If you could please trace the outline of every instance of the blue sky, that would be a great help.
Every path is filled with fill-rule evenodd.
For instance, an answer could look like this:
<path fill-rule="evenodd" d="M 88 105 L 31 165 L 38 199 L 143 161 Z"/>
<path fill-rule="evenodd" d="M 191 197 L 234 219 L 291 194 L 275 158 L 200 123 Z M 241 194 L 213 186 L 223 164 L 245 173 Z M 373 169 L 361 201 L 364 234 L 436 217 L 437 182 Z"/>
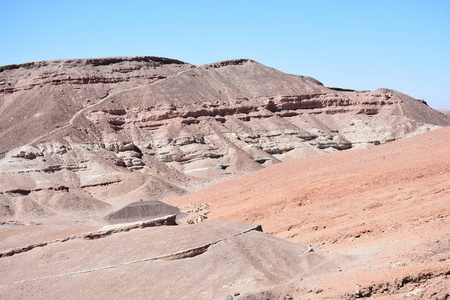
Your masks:
<path fill-rule="evenodd" d="M 145 55 L 171 57 L 195 64 L 201 64 L 236 58 L 251 58 L 266 65 L 288 73 L 313 76 L 328 86 L 371 90 L 381 87 L 391 88 L 425 100 L 434 108 L 450 107 L 450 1 L 444 0 L 361 0 L 257 1 L 212 1 L 95 1 L 44 1 L 0 0 L 1 15 L 0 22 L 0 65 L 14 64 L 40 60 Z"/>

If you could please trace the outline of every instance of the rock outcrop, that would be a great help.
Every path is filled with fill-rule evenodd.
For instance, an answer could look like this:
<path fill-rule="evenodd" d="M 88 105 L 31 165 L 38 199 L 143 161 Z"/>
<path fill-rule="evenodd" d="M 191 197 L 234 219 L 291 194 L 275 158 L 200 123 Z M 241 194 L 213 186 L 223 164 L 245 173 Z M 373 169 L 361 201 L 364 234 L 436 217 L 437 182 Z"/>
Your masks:
<path fill-rule="evenodd" d="M 92 240 L 107 237 L 117 233 L 126 232 L 136 229 L 140 229 L 149 227 L 162 226 L 173 226 L 177 225 L 176 220 L 176 215 L 169 215 L 145 221 L 135 222 L 134 223 L 117 226 L 110 226 L 94 232 L 90 232 L 68 236 L 63 238 L 32 244 L 21 247 L 19 247 L 2 252 L 0 252 L 0 258 L 7 257 L 22 253 L 27 252 L 36 248 L 44 247 L 52 244 L 57 243 L 66 242 L 70 240 L 79 239 Z"/>

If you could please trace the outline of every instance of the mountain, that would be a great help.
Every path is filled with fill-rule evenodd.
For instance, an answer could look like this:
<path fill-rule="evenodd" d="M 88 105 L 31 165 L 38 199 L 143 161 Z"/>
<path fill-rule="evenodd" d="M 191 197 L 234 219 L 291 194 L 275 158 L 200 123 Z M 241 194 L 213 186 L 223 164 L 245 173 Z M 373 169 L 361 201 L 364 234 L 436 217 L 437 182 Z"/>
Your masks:
<path fill-rule="evenodd" d="M 0 173 L 0 208 L 2 220 L 32 221 L 50 217 L 83 214 L 97 214 L 103 216 L 139 200 L 166 200 L 239 175 L 250 173 L 292 158 L 370 147 L 449 125 L 450 117 L 428 107 L 425 102 L 392 90 L 358 91 L 327 87 L 311 77 L 286 74 L 249 59 L 239 59 L 197 66 L 173 59 L 154 57 L 124 57 L 118 58 L 81 59 L 46 61 L 0 67 Z"/>
<path fill-rule="evenodd" d="M 47 61 L 0 67 L 0 270 L 0 298 L 28 299 L 68 298 L 149 299 L 308 299 L 407 298 L 448 299 L 449 257 L 450 137 L 449 116 L 428 107 L 425 102 L 392 90 L 358 91 L 326 87 L 316 79 L 283 73 L 248 59 L 242 59 L 197 66 L 172 59 L 153 57 L 114 58 Z"/>

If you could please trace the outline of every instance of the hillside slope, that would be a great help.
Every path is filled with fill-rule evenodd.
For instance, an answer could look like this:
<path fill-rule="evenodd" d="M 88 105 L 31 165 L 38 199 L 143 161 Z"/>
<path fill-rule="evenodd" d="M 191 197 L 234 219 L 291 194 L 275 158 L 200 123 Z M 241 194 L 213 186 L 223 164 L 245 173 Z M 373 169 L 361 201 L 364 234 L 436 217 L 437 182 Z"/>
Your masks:
<path fill-rule="evenodd" d="M 182 206 L 188 203 L 207 203 L 210 209 L 209 220 L 217 220 L 261 224 L 266 231 L 278 237 L 301 244 L 310 244 L 320 251 L 333 252 L 343 252 L 354 255 L 373 255 L 369 262 L 361 262 L 360 269 L 344 270 L 337 276 L 316 278 L 313 282 L 330 288 L 330 297 L 358 290 L 373 296 L 390 295 L 388 299 L 398 299 L 399 293 L 422 289 L 415 292 L 426 298 L 433 291 L 448 290 L 448 278 L 450 247 L 449 225 L 450 221 L 450 126 L 424 134 L 368 149 L 328 154 L 306 158 L 296 159 L 218 184 L 200 191 L 169 201 L 169 204 Z M 434 286 L 434 274 L 447 274 L 446 286 Z M 413 284 L 402 290 L 398 279 L 408 277 Z"/>
<path fill-rule="evenodd" d="M 47 61 L 0 67 L 0 158 L 0 220 L 32 220 L 79 213 L 104 215 L 139 200 L 166 200 L 217 182 L 254 171 L 293 158 L 373 146 L 449 125 L 450 118 L 428 107 L 424 102 L 392 90 L 352 91 L 327 88 L 318 81 L 309 77 L 286 74 L 248 59 L 241 59 L 196 66 L 173 59 L 154 57 L 125 57 L 119 58 L 83 59 Z"/>

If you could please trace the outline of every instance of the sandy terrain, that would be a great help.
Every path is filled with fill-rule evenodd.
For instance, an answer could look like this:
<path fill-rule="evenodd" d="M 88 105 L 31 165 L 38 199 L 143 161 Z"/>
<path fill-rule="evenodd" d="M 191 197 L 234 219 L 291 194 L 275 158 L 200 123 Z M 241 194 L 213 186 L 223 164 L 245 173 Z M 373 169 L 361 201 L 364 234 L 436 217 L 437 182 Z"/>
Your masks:
<path fill-rule="evenodd" d="M 311 244 L 320 251 L 332 253 L 342 252 L 354 255 L 372 255 L 371 260 L 356 269 L 343 270 L 338 276 L 323 276 L 313 280 L 327 291 L 323 295 L 332 297 L 381 284 L 393 285 L 399 279 L 408 276 L 412 278 L 422 273 L 440 274 L 449 272 L 450 236 L 450 127 L 369 149 L 330 154 L 295 160 L 270 167 L 255 173 L 237 178 L 171 201 L 171 205 L 183 205 L 187 203 L 207 203 L 210 208 L 209 220 L 219 220 L 261 224 L 266 231 L 278 237 L 301 244 Z M 420 294 L 433 293 L 425 287 L 439 280 L 430 275 L 429 279 L 423 278 L 409 289 L 421 288 Z M 437 291 L 449 289 L 445 286 L 436 286 Z M 398 299 L 399 295 L 393 295 L 391 299 Z M 375 294 L 384 294 L 378 290 Z"/>
<path fill-rule="evenodd" d="M 39 299 L 69 295 L 76 299 L 125 298 L 148 299 L 149 295 L 162 299 L 224 299 L 229 294 L 235 299 L 329 299 L 351 299 L 365 297 L 385 299 L 445 299 L 449 284 L 449 226 L 450 158 L 448 154 L 450 127 L 369 149 L 352 151 L 294 160 L 267 168 L 256 173 L 240 177 L 174 200 L 169 203 L 181 206 L 207 203 L 210 211 L 207 222 L 191 225 L 137 228 L 126 232 L 118 230 L 125 225 L 107 226 L 116 230 L 112 235 L 86 239 L 80 233 L 102 229 L 101 220 L 67 223 L 18 226 L 3 232 L 4 238 L 8 233 L 16 233 L 2 240 L 10 247 L 16 243 L 39 238 L 63 238 L 71 234 L 79 237 L 64 242 L 58 241 L 17 254 L 0 258 L 1 269 L 4 275 L 0 284 L 0 295 L 12 299 L 30 298 Z M 213 220 L 234 221 L 249 224 L 221 223 Z M 269 235 L 250 224 L 259 224 Z M 309 253 L 306 244 L 311 244 L 314 251 Z"/>

